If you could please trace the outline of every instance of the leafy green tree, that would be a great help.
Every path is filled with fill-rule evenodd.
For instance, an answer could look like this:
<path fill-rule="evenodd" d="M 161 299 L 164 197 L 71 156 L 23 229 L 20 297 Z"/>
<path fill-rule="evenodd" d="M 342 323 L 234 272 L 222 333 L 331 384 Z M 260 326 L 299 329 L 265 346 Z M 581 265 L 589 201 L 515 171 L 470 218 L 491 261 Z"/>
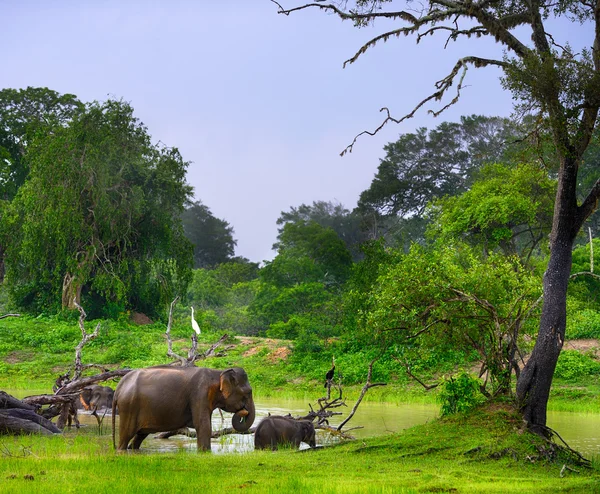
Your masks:
<path fill-rule="evenodd" d="M 523 259 L 528 259 L 533 251 L 539 248 L 546 240 L 551 228 L 556 181 L 548 177 L 546 170 L 533 165 L 522 165 L 514 167 L 499 164 L 485 166 L 478 175 L 478 178 L 469 190 L 457 196 L 443 198 L 435 201 L 429 210 L 432 220 L 429 226 L 429 233 L 432 238 L 438 238 L 442 241 L 465 238 L 478 245 L 483 245 L 487 251 L 500 247 L 506 255 L 520 254 Z"/>
<path fill-rule="evenodd" d="M 228 261 L 232 259 L 237 242 L 233 237 L 233 228 L 224 220 L 215 217 L 207 206 L 198 201 L 186 208 L 182 215 L 185 235 L 194 246 L 194 268 L 209 268 Z"/>
<path fill-rule="evenodd" d="M 48 133 L 55 127 L 64 126 L 79 112 L 83 109 L 83 105 L 74 95 L 68 94 L 62 95 L 47 88 L 28 87 L 27 89 L 6 89 L 0 90 L 0 223 L 2 218 L 2 202 L 12 200 L 30 172 L 24 157 L 28 144 L 36 133 Z M 4 255 L 5 247 L 0 230 L 0 284 L 4 278 Z"/>
<path fill-rule="evenodd" d="M 352 257 L 344 242 L 333 229 L 324 227 L 314 221 L 301 221 L 285 224 L 279 237 L 280 238 L 278 255 L 271 261 L 266 263 L 261 272 L 262 279 L 277 286 L 291 286 L 298 283 L 316 281 L 335 287 L 341 286 L 346 280 L 349 275 L 352 264 Z"/>
<path fill-rule="evenodd" d="M 100 307 L 105 303 L 145 310 L 151 314 L 177 292 L 184 290 L 190 275 L 191 247 L 183 234 L 180 215 L 192 189 L 185 181 L 187 164 L 176 149 L 152 145 L 147 130 L 133 115 L 133 107 L 121 101 L 110 100 L 104 103 L 91 103 L 67 125 L 54 128 L 51 133 L 37 133 L 28 146 L 24 157 L 30 170 L 27 182 L 22 185 L 3 218 L 7 239 L 7 277 L 20 305 L 33 310 L 73 307 L 74 301 L 80 302 L 82 295 Z"/>
<path fill-rule="evenodd" d="M 339 238 L 343 241 L 355 260 L 360 257 L 360 244 L 367 240 L 369 232 L 365 230 L 366 221 L 362 214 L 357 211 L 350 211 L 341 204 L 332 202 L 320 201 L 315 201 L 310 205 L 303 204 L 298 207 L 291 207 L 289 211 L 281 213 L 277 221 L 277 225 L 279 225 L 278 242 L 274 244 L 273 248 L 278 249 L 284 233 L 284 228 L 286 224 L 290 223 L 294 224 L 315 222 L 325 228 L 330 228 L 338 234 Z"/>
<path fill-rule="evenodd" d="M 429 201 L 445 196 L 458 194 L 467 190 L 473 180 L 474 173 L 484 164 L 499 160 L 509 142 L 515 126 L 510 120 L 497 117 L 470 116 L 461 118 L 461 123 L 444 122 L 430 132 L 425 128 L 420 128 L 414 133 L 402 134 L 396 142 L 389 143 L 383 148 L 387 155 L 381 161 L 376 174 L 369 188 L 361 193 L 358 205 L 359 209 L 376 211 L 383 216 L 394 216 L 409 217 L 414 215 L 422 216 Z"/>
<path fill-rule="evenodd" d="M 459 100 L 469 68 L 497 67 L 503 71 L 502 85 L 512 93 L 518 112 L 534 115 L 535 121 L 544 122 L 550 131 L 558 163 L 557 174 L 558 182 L 550 241 L 550 254 L 544 283 L 544 302 L 536 344 L 517 382 L 517 393 L 524 419 L 532 431 L 547 435 L 546 423 L 547 407 L 554 371 L 565 339 L 567 290 L 572 262 L 572 247 L 583 224 L 596 208 L 600 195 L 600 180 L 596 177 L 591 187 L 579 187 L 578 176 L 582 161 L 597 126 L 600 109 L 600 19 L 596 3 L 569 1 L 559 3 L 523 2 L 475 2 L 468 0 L 449 2 L 429 0 L 421 11 L 393 10 L 395 5 L 383 0 L 357 0 L 338 4 L 311 3 L 287 9 L 279 6 L 279 13 L 288 14 L 310 8 L 317 8 L 334 14 L 344 20 L 351 20 L 358 29 L 382 18 L 396 24 L 385 23 L 387 31 L 367 41 L 347 63 L 353 63 L 379 42 L 412 34 L 419 42 L 424 35 L 442 35 L 447 43 L 464 39 L 474 47 L 479 46 L 481 38 L 492 39 L 502 45 L 503 58 L 492 58 L 479 55 L 460 56 L 447 76 L 438 80 L 432 93 L 417 103 L 413 110 L 398 119 L 385 107 L 386 118 L 374 132 L 362 132 L 373 135 L 390 122 L 399 123 L 411 117 L 420 109 L 432 103 L 441 102 L 441 109 L 432 113 L 437 116 Z M 557 25 L 568 37 L 589 33 L 589 46 L 576 50 L 567 42 L 557 43 L 553 31 Z M 356 142 L 356 138 L 342 153 L 351 151 Z M 392 10 L 382 10 L 389 4 Z"/>
<path fill-rule="evenodd" d="M 47 133 L 56 127 L 61 127 L 67 125 L 75 115 L 83 110 L 84 106 L 73 94 L 60 94 L 47 88 L 35 87 L 29 87 L 25 89 L 6 89 L 0 90 L 0 199 L 10 200 L 15 196 L 18 189 L 24 182 L 29 172 L 27 163 L 22 159 L 26 152 L 27 146 L 38 132 Z"/>
<path fill-rule="evenodd" d="M 476 352 L 482 363 L 481 375 L 487 374 L 489 379 L 482 390 L 487 395 L 510 394 L 512 373 L 519 375 L 519 345 L 526 329 L 529 335 L 535 327 L 526 325 L 528 318 L 533 315 L 540 293 L 539 278 L 524 269 L 517 258 L 494 253 L 481 257 L 467 245 L 450 245 L 434 249 L 426 249 L 415 244 L 409 253 L 379 277 L 371 292 L 372 302 L 362 326 L 367 338 L 383 349 L 392 349 L 410 370 L 423 354 L 440 347 L 448 351 Z"/>

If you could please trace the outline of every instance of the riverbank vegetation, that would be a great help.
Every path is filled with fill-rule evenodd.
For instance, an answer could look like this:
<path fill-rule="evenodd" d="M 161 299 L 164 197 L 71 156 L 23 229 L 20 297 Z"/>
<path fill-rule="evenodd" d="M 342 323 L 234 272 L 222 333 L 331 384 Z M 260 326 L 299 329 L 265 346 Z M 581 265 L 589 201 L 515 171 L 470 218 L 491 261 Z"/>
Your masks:
<path fill-rule="evenodd" d="M 0 388 L 21 398 L 26 394 L 49 393 L 56 378 L 72 369 L 76 346 L 82 337 L 76 320 L 22 316 L 2 320 L 0 326 Z M 221 368 L 240 365 L 248 372 L 256 396 L 267 398 L 298 398 L 312 400 L 322 395 L 323 379 L 329 364 L 327 358 L 318 354 L 312 355 L 312 366 L 307 368 L 308 357 L 304 355 L 297 356 L 294 341 L 254 336 L 242 336 L 232 334 L 219 349 L 217 356 L 201 361 L 198 365 Z M 90 327 L 100 322 L 99 336 L 83 348 L 83 363 L 95 363 L 110 369 L 125 367 L 137 368 L 169 362 L 165 333 L 166 325 L 160 322 L 147 325 L 138 325 L 123 321 L 102 320 L 89 322 Z M 556 373 L 550 403 L 550 410 L 600 413 L 600 374 L 597 370 L 597 361 L 592 356 L 600 347 L 596 339 L 568 341 Z M 364 400 L 394 403 L 426 403 L 440 405 L 439 388 L 428 390 L 408 376 L 404 367 L 396 362 L 390 367 L 386 363 L 375 362 L 373 381 L 385 381 L 388 386 L 371 389 Z M 367 375 L 368 363 L 360 353 L 344 355 L 333 350 L 336 356 L 336 382 L 342 383 L 350 404 L 357 397 Z M 424 374 L 432 380 L 448 379 L 460 374 L 461 370 L 479 369 L 478 365 L 468 360 L 444 364 L 444 359 L 432 359 L 431 363 L 424 362 L 420 364 Z M 172 328 L 175 350 L 184 355 L 190 344 L 190 331 L 187 313 L 180 309 L 177 323 Z M 224 334 L 218 331 L 204 331 L 199 338 L 199 349 L 206 349 Z M 341 350 L 332 342 L 334 349 Z"/>
<path fill-rule="evenodd" d="M 468 32 L 446 25 L 451 37 L 493 34 L 510 52 L 505 59 L 463 59 L 426 102 L 440 99 L 454 83 L 461 65 L 502 66 L 505 86 L 524 107 L 520 118 L 473 116 L 404 134 L 384 147 L 385 155 L 369 188 L 361 193 L 353 210 L 327 200 L 292 206 L 279 216 L 274 258 L 260 263 L 235 256 L 234 229 L 197 200 L 185 178 L 188 163 L 176 148 L 160 144 L 122 99 L 86 103 L 43 87 L 0 91 L 0 383 L 8 389 L 50 389 L 58 377 L 73 373 L 73 352 L 81 336 L 76 320 L 85 309 L 99 333 L 83 347 L 83 359 L 102 368 L 141 367 L 169 362 L 164 333 L 168 323 L 176 354 L 183 355 L 197 342 L 204 349 L 227 335 L 218 353 L 201 364 L 215 367 L 244 366 L 258 396 L 319 395 L 328 371 L 350 391 L 358 389 L 372 367 L 372 380 L 389 384 L 368 394 L 373 401 L 438 400 L 444 420 L 458 420 L 479 439 L 460 454 L 471 451 L 485 464 L 497 451 L 488 451 L 488 439 L 496 433 L 476 421 L 494 422 L 474 411 L 488 403 L 517 403 L 528 426 L 547 438 L 546 407 L 599 409 L 600 278 L 592 271 L 599 251 L 597 199 L 600 195 L 600 131 L 595 127 L 600 105 L 597 80 L 600 63 L 590 52 L 573 53 L 568 43 L 561 46 L 542 28 L 550 7 L 544 5 L 534 12 L 474 9 L 470 3 L 457 6 L 450 16 L 476 18 L 483 24 Z M 411 464 L 393 445 L 397 437 L 377 446 L 348 445 L 339 449 L 354 458 L 368 452 L 369 458 L 395 464 L 396 455 Z M 383 1 L 360 1 L 356 12 L 316 5 L 362 25 L 376 18 Z M 397 32 L 414 33 L 420 27 L 446 20 L 449 14 L 435 7 L 433 17 L 394 12 L 383 16 L 415 25 Z M 440 448 L 428 443 L 423 464 L 441 460 L 455 438 L 431 426 L 432 441 L 442 440 Z M 419 483 L 437 491 L 454 488 L 438 467 L 436 477 L 419 476 Z M 521 44 L 509 30 L 528 23 L 534 35 L 532 48 Z M 591 20 L 593 6 L 566 6 L 553 12 Z M 504 456 L 522 458 L 531 441 L 504 446 Z"/>
<path fill-rule="evenodd" d="M 100 435 L 92 427 L 53 437 L 3 437 L 1 443 L 0 484 L 4 493 L 16 493 L 34 489 L 50 493 L 94 491 L 101 485 L 103 489 L 125 492 L 180 492 L 188 490 L 191 483 L 200 482 L 204 490 L 248 489 L 252 492 L 310 492 L 341 493 L 375 492 L 379 493 L 414 492 L 594 492 L 600 480 L 597 465 L 591 469 L 576 465 L 564 451 L 552 451 L 549 443 L 523 430 L 520 416 L 509 408 L 496 406 L 480 409 L 468 415 L 460 414 L 409 429 L 401 433 L 347 443 L 333 447 L 297 452 L 291 451 L 196 455 L 188 452 L 144 454 L 114 454 L 108 434 Z"/>

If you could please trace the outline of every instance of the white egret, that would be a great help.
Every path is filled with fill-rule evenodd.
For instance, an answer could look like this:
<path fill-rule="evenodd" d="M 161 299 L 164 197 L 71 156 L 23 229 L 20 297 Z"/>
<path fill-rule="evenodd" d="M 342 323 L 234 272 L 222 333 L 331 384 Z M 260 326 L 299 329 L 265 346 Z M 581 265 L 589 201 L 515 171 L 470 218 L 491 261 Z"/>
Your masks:
<path fill-rule="evenodd" d="M 192 327 L 193 329 L 196 333 L 198 336 L 201 333 L 200 328 L 194 317 L 194 308 L 192 305 L 191 310 L 191 317 Z"/>

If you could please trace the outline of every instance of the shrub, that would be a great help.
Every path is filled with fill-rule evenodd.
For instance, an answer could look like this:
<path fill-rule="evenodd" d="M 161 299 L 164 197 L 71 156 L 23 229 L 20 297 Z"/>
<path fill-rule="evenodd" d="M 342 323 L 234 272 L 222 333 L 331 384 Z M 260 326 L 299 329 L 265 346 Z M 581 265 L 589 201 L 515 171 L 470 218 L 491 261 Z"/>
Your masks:
<path fill-rule="evenodd" d="M 560 353 L 555 372 L 555 377 L 571 380 L 584 376 L 595 375 L 600 375 L 600 363 L 587 355 L 582 354 L 575 350 L 565 350 Z"/>
<path fill-rule="evenodd" d="M 445 416 L 460 412 L 465 412 L 473 408 L 485 400 L 479 390 L 481 381 L 465 372 L 462 372 L 445 380 L 442 384 L 439 395 L 439 399 L 441 402 L 441 415 Z"/>
<path fill-rule="evenodd" d="M 600 338 L 600 312 L 590 309 L 584 309 L 573 314 L 568 318 L 567 325 L 566 334 L 569 339 L 586 338 Z"/>

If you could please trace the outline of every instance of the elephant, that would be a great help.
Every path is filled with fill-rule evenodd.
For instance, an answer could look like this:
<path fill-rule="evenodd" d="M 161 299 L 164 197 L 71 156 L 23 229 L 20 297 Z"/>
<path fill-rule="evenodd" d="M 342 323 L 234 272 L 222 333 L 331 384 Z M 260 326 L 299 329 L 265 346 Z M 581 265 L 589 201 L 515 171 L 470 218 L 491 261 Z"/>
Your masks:
<path fill-rule="evenodd" d="M 232 426 L 238 432 L 247 432 L 255 420 L 255 407 L 247 374 L 242 368 L 232 368 L 221 370 L 196 367 L 177 367 L 164 365 L 134 370 L 123 377 L 115 391 L 112 408 L 112 424 L 113 446 L 119 451 L 130 449 L 138 450 L 143 440 L 151 433 L 170 431 L 186 427 L 192 427 L 196 429 L 198 451 L 210 450 L 212 429 L 211 424 L 212 413 L 216 408 L 233 413 Z M 118 449 L 115 443 L 115 416 L 118 411 L 120 418 Z"/>
<path fill-rule="evenodd" d="M 315 431 L 313 423 L 308 420 L 299 420 L 286 416 L 274 416 L 265 417 L 258 425 L 255 432 L 255 449 L 271 449 L 274 451 L 278 449 L 278 445 L 291 444 L 298 448 L 301 442 L 305 442 L 312 448 L 316 448 Z"/>
<path fill-rule="evenodd" d="M 92 411 L 105 408 L 112 409 L 114 390 L 108 386 L 94 385 L 85 388 L 80 392 L 79 400 L 82 407 L 86 410 L 92 410 Z"/>

